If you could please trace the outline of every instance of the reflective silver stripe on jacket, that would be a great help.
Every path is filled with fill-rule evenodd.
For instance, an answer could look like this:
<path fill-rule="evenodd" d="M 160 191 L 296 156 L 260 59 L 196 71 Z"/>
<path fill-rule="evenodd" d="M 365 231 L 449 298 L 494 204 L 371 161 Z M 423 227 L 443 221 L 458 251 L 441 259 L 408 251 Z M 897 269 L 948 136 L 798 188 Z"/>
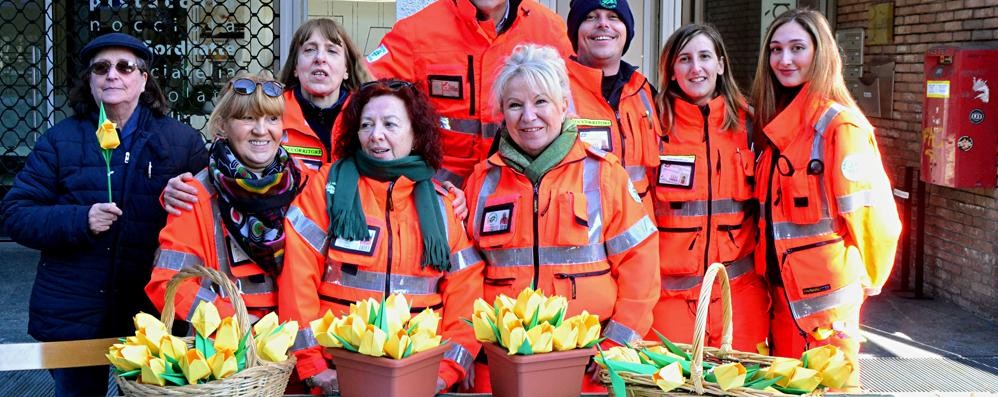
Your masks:
<path fill-rule="evenodd" d="M 674 209 L 669 205 L 658 206 L 655 212 L 656 216 L 681 217 L 693 217 L 706 216 L 708 211 L 708 205 L 706 200 L 698 200 L 694 201 L 683 201 L 680 208 Z M 718 199 L 711 202 L 711 214 L 716 215 L 744 213 L 746 202 L 732 199 Z"/>
<path fill-rule="evenodd" d="M 198 291 L 192 304 L 186 316 L 186 320 L 189 322 L 193 316 L 196 309 L 202 301 L 214 304 L 214 302 L 217 298 L 217 294 L 208 287 L 202 286 Z"/>
<path fill-rule="evenodd" d="M 638 166 L 626 166 L 624 167 L 629 177 L 632 182 L 638 182 L 646 180 L 646 168 L 642 166 Z"/>
<path fill-rule="evenodd" d="M 790 308 L 795 319 L 800 319 L 841 306 L 850 305 L 858 305 L 862 303 L 863 295 L 862 287 L 859 282 L 854 282 L 825 295 L 812 298 L 807 298 L 790 302 Z"/>
<path fill-rule="evenodd" d="M 210 196 L 216 195 L 216 192 L 214 186 L 211 182 L 209 172 L 207 168 L 206 168 L 199 172 L 195 175 L 195 179 L 201 184 L 202 184 Z"/>
<path fill-rule="evenodd" d="M 638 245 L 657 232 L 657 227 L 646 214 L 631 226 L 627 230 L 616 236 L 607 240 L 606 245 L 607 255 L 612 256 L 629 250 Z"/>
<path fill-rule="evenodd" d="M 613 320 L 609 320 L 604 332 L 604 337 L 605 337 L 623 346 L 630 346 L 631 343 L 640 341 L 644 338 L 633 330 Z"/>
<path fill-rule="evenodd" d="M 167 269 L 178 272 L 184 268 L 196 265 L 203 265 L 203 263 L 199 257 L 195 255 L 179 251 L 164 249 L 157 249 L 154 261 L 155 267 L 160 268 Z"/>
<path fill-rule="evenodd" d="M 651 102 L 646 93 L 643 89 L 639 91 L 639 97 L 646 110 L 646 118 L 651 121 L 653 107 Z"/>
<path fill-rule="evenodd" d="M 500 128 L 499 123 L 483 123 L 478 119 L 444 118 L 441 118 L 441 126 L 448 130 L 464 134 L 480 136 L 484 138 L 494 138 L 497 134 Z"/>
<path fill-rule="evenodd" d="M 318 346 L 318 343 L 314 335 L 312 328 L 306 322 L 306 325 L 298 331 L 296 338 L 294 343 L 290 349 L 293 352 L 298 351 L 309 348 L 314 346 Z"/>
<path fill-rule="evenodd" d="M 440 182 L 448 181 L 459 187 L 464 185 L 465 178 L 454 173 L 444 168 L 439 168 L 435 173 L 432 178 Z"/>
<path fill-rule="evenodd" d="M 831 218 L 826 217 L 821 219 L 818 223 L 812 224 L 798 224 L 790 222 L 784 222 L 774 223 L 773 227 L 774 233 L 775 240 L 782 240 L 818 236 L 833 233 L 834 231 L 832 227 L 833 223 Z"/>
<path fill-rule="evenodd" d="M 876 200 L 876 197 L 873 190 L 868 189 L 866 190 L 857 191 L 851 194 L 837 197 L 838 210 L 840 214 L 847 214 L 864 207 L 870 207 L 874 205 Z"/>
<path fill-rule="evenodd" d="M 291 205 L 287 213 L 286 218 L 294 230 L 317 252 L 324 253 L 328 243 L 328 235 L 315 222 L 310 219 L 296 206 Z"/>
<path fill-rule="evenodd" d="M 588 240 L 591 246 L 602 242 L 603 234 L 603 219 L 601 186 L 600 175 L 600 160 L 587 156 L 583 161 L 583 192 L 586 198 L 587 205 L 588 225 Z M 602 253 L 605 259 L 606 254 Z"/>
<path fill-rule="evenodd" d="M 383 292 L 386 285 L 384 272 L 370 272 L 359 269 L 349 272 L 343 272 L 343 265 L 327 261 L 326 268 L 323 278 L 323 282 L 346 287 L 377 292 Z M 389 293 L 398 293 L 414 295 L 429 295 L 438 293 L 438 285 L 442 276 L 425 277 L 409 275 L 390 274 Z"/>
<path fill-rule="evenodd" d="M 460 344 L 452 342 L 451 347 L 444 355 L 444 359 L 449 359 L 460 365 L 465 370 L 465 374 L 469 374 L 472 368 L 473 362 L 473 358 L 467 350 Z"/>
<path fill-rule="evenodd" d="M 452 267 L 449 272 L 452 273 L 460 271 L 482 262 L 483 260 L 476 249 L 472 246 L 451 254 L 450 259 Z"/>
<path fill-rule="evenodd" d="M 702 275 L 691 275 L 689 276 L 663 276 L 661 284 L 663 290 L 670 291 L 685 291 L 700 285 L 702 281 Z M 737 260 L 726 265 L 726 271 L 731 282 L 741 276 L 749 273 L 754 270 L 754 264 L 753 255 L 748 256 Z"/>
<path fill-rule="evenodd" d="M 564 265 L 592 263 L 606 260 L 607 255 L 605 246 L 601 243 L 597 243 L 584 246 L 568 247 L 538 247 L 539 266 L 554 265 Z M 483 249 L 482 254 L 489 266 L 502 267 L 533 266 L 533 247 L 522 247 L 524 248 L 494 249 Z"/>
<path fill-rule="evenodd" d="M 477 205 L 475 210 L 473 222 L 474 228 L 471 232 L 477 242 L 480 238 L 480 234 L 482 226 L 482 220 L 481 216 L 483 213 L 487 197 L 494 193 L 498 185 L 501 173 L 501 168 L 487 163 L 487 168 L 486 175 L 479 193 Z"/>

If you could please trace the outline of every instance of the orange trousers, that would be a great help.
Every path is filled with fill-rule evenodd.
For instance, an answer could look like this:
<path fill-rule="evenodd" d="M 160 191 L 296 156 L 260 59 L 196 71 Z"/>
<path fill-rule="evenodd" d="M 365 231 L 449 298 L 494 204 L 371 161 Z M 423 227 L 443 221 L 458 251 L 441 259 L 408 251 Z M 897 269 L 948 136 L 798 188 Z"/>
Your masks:
<path fill-rule="evenodd" d="M 775 286 L 771 289 L 773 305 L 770 326 L 770 355 L 777 356 L 795 358 L 799 359 L 805 350 L 829 344 L 838 347 L 852 364 L 854 369 L 853 373 L 843 390 L 848 391 L 857 390 L 860 386 L 858 357 L 861 339 L 859 331 L 860 312 L 858 308 L 846 318 L 842 319 L 834 334 L 825 340 L 817 340 L 811 333 L 806 333 L 799 328 L 791 313 L 786 293 L 782 286 Z"/>
<path fill-rule="evenodd" d="M 765 341 L 769 333 L 770 296 L 764 278 L 754 273 L 742 275 L 731 282 L 733 337 L 732 347 L 736 350 L 753 353 L 757 351 L 757 344 Z M 697 303 L 700 286 L 677 293 L 663 292 L 653 312 L 654 320 L 652 329 L 657 330 L 672 342 L 691 343 L 694 329 Z M 720 281 L 716 280 L 712 290 L 712 295 L 708 315 L 705 345 L 719 347 L 723 330 L 723 313 Z M 654 341 L 660 340 L 653 330 L 644 339 Z"/>

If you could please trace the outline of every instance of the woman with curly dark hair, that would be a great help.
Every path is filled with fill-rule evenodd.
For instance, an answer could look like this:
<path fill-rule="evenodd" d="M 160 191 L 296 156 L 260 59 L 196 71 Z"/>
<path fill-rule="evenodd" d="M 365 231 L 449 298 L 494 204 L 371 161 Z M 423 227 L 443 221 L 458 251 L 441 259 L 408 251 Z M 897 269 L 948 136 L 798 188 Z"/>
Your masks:
<path fill-rule="evenodd" d="M 342 114 L 343 129 L 334 145 L 335 162 L 320 169 L 292 205 L 287 217 L 286 267 L 278 279 L 280 317 L 304 324 L 321 317 L 329 309 L 336 315 L 347 313 L 350 303 L 371 298 L 378 300 L 393 293 L 403 293 L 415 313 L 429 307 L 442 311 L 442 336 L 454 342 L 439 370 L 438 385 L 441 390 L 468 376 L 478 346 L 471 328 L 459 320 L 471 316 L 473 301 L 481 296 L 483 262 L 471 244 L 460 220 L 455 216 L 451 197 L 431 179 L 441 160 L 437 116 L 425 95 L 409 82 L 398 80 L 381 80 L 362 85 L 352 97 Z M 298 359 L 297 369 L 300 377 L 327 394 L 336 390 L 336 375 L 307 326 L 300 334 L 293 349 Z"/>

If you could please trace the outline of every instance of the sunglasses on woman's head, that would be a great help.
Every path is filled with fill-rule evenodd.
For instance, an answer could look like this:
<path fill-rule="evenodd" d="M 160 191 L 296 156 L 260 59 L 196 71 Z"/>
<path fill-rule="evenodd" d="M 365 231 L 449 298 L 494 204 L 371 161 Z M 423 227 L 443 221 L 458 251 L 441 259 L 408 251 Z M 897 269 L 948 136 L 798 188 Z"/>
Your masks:
<path fill-rule="evenodd" d="M 121 74 L 125 75 L 130 74 L 141 67 L 137 62 L 125 60 L 119 60 L 117 63 L 113 64 L 109 61 L 104 60 L 93 63 L 89 67 L 91 73 L 97 75 L 107 75 L 110 71 L 112 66 Z"/>
<path fill-rule="evenodd" d="M 405 88 L 413 86 L 413 83 L 407 81 L 395 79 L 385 81 L 381 80 L 372 81 L 364 83 L 360 85 L 359 90 L 362 90 L 369 87 L 380 85 L 384 86 L 391 90 L 396 91 Z"/>
<path fill-rule="evenodd" d="M 284 86 L 280 83 L 275 81 L 268 81 L 258 82 L 245 78 L 239 78 L 231 82 L 231 86 L 236 93 L 244 95 L 249 95 L 253 94 L 258 86 L 262 88 L 263 93 L 268 96 L 276 98 L 282 95 Z"/>

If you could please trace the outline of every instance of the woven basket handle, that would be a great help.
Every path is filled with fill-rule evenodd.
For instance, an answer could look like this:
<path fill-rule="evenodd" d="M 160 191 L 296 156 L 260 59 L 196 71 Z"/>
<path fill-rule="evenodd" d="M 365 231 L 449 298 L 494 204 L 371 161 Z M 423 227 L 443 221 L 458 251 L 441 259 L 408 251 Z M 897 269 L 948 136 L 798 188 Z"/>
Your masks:
<path fill-rule="evenodd" d="M 708 317 L 708 309 L 710 305 L 715 276 L 720 275 L 722 291 L 723 325 L 721 345 L 717 356 L 722 357 L 728 354 L 731 349 L 732 337 L 732 312 L 729 280 L 724 263 L 712 263 L 705 273 L 701 285 L 697 307 L 694 332 L 692 344 L 694 350 L 690 370 L 696 394 L 704 395 L 703 382 L 703 355 L 705 334 Z"/>
<path fill-rule="evenodd" d="M 172 277 L 166 288 L 164 309 L 161 314 L 161 320 L 169 331 L 172 327 L 175 316 L 175 310 L 174 299 L 178 288 L 183 281 L 190 278 L 200 278 L 209 280 L 216 285 L 220 286 L 230 301 L 235 311 L 235 316 L 240 332 L 240 336 L 248 334 L 246 345 L 246 369 L 260 364 L 256 351 L 248 314 L 245 304 L 240 294 L 228 277 L 215 270 L 202 266 L 204 265 L 196 264 L 182 269 Z"/>

